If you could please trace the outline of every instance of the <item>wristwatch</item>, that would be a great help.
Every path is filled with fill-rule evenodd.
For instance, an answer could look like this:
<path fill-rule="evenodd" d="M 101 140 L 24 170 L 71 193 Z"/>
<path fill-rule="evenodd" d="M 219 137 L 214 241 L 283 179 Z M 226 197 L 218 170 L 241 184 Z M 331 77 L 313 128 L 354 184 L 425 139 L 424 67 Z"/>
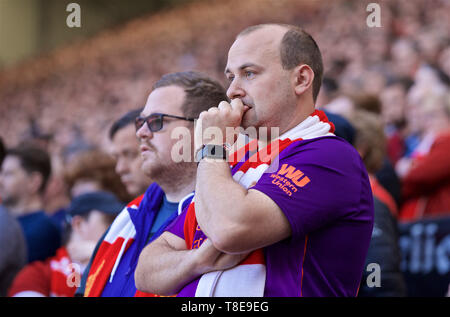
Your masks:
<path fill-rule="evenodd" d="M 228 156 L 226 147 L 225 145 L 205 144 L 204 144 L 200 150 L 196 153 L 196 161 L 199 162 L 205 157 L 210 158 L 218 159 L 227 160 Z"/>

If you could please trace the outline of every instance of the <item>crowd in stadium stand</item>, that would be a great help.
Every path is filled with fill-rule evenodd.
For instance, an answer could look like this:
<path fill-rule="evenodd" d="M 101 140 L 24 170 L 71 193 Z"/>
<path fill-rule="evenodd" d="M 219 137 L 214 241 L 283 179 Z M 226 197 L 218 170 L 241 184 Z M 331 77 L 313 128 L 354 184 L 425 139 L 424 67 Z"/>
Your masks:
<path fill-rule="evenodd" d="M 157 15 L 138 19 L 123 26 L 26 62 L 0 73 L 0 136 L 6 148 L 12 148 L 23 142 L 32 140 L 51 155 L 52 174 L 43 197 L 46 212 L 52 217 L 69 205 L 71 195 L 67 187 L 68 167 L 88 151 L 106 151 L 109 128 L 114 121 L 128 111 L 143 106 L 154 82 L 166 73 L 193 69 L 207 73 L 225 84 L 224 70 L 228 49 L 236 34 L 248 25 L 270 22 L 298 24 L 313 35 L 322 51 L 325 69 L 322 87 L 316 106 L 344 120 L 342 136 L 357 147 L 355 136 L 361 128 L 358 118 L 364 110 L 373 120 L 367 124 L 381 125 L 383 132 L 379 139 L 381 165 L 371 171 L 382 188 L 381 199 L 395 221 L 404 222 L 450 215 L 450 2 L 442 0 L 381 1 L 381 27 L 369 27 L 366 22 L 368 1 L 265 1 L 263 6 L 259 0 L 231 1 L 195 2 Z M 124 201 L 127 197 L 118 184 L 113 191 Z M 403 289 L 396 294 L 405 294 Z"/>

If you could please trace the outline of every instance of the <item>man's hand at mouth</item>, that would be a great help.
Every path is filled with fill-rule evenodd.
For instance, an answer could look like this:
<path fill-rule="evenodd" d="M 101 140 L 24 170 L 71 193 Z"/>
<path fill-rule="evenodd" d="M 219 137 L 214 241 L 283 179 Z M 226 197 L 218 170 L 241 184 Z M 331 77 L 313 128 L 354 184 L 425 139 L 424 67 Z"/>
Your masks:
<path fill-rule="evenodd" d="M 208 110 L 201 113 L 195 127 L 195 148 L 198 150 L 204 144 L 214 144 L 221 145 L 227 143 L 233 144 L 236 140 L 237 136 L 236 129 L 240 126 L 244 113 L 250 109 L 250 106 L 246 105 L 239 99 L 234 99 L 229 103 L 223 100 L 217 107 L 213 107 Z"/>

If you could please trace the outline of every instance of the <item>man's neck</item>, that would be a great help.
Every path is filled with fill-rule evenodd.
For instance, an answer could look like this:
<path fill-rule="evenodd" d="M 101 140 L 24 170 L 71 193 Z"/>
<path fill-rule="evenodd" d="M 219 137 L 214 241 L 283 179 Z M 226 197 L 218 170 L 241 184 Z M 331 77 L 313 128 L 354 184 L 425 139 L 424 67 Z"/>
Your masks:
<path fill-rule="evenodd" d="M 281 135 L 292 129 L 308 118 L 315 110 L 315 106 L 313 100 L 308 99 L 305 101 L 299 101 L 298 105 L 297 106 L 298 111 L 296 111 L 294 115 L 293 113 L 290 117 L 290 120 L 286 120 L 287 124 L 281 129 L 280 127 L 280 135 Z"/>
<path fill-rule="evenodd" d="M 258 148 L 264 148 L 270 143 L 298 125 L 305 120 L 315 111 L 314 104 L 308 104 L 308 106 L 302 107 L 303 110 L 297 113 L 297 115 L 293 116 L 289 123 L 283 127 L 278 129 L 278 133 L 274 134 L 270 128 L 270 134 L 265 138 L 258 138 Z"/>
<path fill-rule="evenodd" d="M 171 202 L 179 202 L 185 197 L 189 194 L 193 192 L 195 188 L 195 174 L 192 178 L 187 181 L 186 181 L 181 184 L 176 184 L 178 185 L 174 187 L 172 183 L 170 187 L 164 184 L 159 184 L 159 185 L 163 190 L 165 194 L 168 201 Z"/>
<path fill-rule="evenodd" d="M 35 197 L 30 197 L 24 201 L 20 201 L 12 206 L 6 206 L 11 213 L 12 214 L 17 217 L 32 213 L 43 208 L 43 204 L 41 199 L 37 196 L 33 196 Z"/>

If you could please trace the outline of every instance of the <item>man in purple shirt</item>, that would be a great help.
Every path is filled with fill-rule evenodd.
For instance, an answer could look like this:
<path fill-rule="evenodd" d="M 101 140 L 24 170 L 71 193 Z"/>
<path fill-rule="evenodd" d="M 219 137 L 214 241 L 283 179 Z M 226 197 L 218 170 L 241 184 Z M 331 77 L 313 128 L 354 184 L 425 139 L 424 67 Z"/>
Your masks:
<path fill-rule="evenodd" d="M 320 51 L 312 37 L 301 29 L 289 25 L 267 24 L 248 28 L 239 34 L 230 49 L 225 73 L 230 82 L 227 94 L 231 102 L 222 102 L 215 108 L 201 114 L 196 129 L 196 139 L 204 135 L 205 129 L 212 127 L 225 133 L 228 127 L 279 128 L 280 138 L 270 134 L 267 142 L 257 135 L 258 150 L 278 142 L 279 155 L 265 164 L 261 158 L 252 162 L 251 146 L 244 158 L 231 164 L 219 154 L 225 140 L 217 137 L 202 141 L 198 148 L 199 162 L 194 203 L 174 222 L 168 230 L 142 252 L 136 272 L 136 284 L 139 289 L 163 295 L 176 293 L 180 296 L 356 296 L 371 236 L 373 223 L 373 200 L 367 173 L 358 153 L 347 143 L 333 134 L 334 128 L 322 111 L 313 110 L 320 85 L 323 67 Z"/>

